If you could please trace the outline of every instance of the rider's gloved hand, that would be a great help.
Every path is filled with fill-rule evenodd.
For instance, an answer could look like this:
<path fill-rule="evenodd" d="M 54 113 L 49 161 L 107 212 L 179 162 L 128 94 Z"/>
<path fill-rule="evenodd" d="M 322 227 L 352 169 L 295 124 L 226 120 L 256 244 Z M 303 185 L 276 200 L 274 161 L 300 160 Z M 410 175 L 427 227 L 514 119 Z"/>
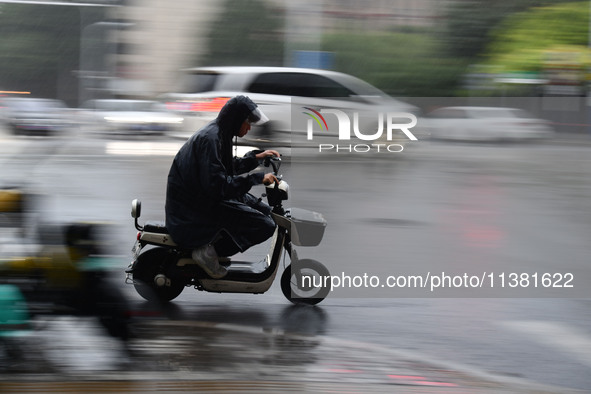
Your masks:
<path fill-rule="evenodd" d="M 265 159 L 266 157 L 271 156 L 280 157 L 280 155 L 277 151 L 273 150 L 266 150 L 262 152 L 255 155 L 255 157 L 259 160 Z"/>
<path fill-rule="evenodd" d="M 266 173 L 263 178 L 263 184 L 265 185 L 269 185 L 275 183 L 279 183 L 279 181 L 277 177 L 271 173 Z"/>

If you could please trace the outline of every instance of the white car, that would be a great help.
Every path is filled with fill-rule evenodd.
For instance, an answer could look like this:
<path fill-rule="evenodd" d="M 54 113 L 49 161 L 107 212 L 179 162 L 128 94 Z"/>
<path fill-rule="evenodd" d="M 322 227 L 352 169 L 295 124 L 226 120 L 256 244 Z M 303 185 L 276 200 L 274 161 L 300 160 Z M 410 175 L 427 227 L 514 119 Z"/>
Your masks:
<path fill-rule="evenodd" d="M 456 106 L 454 107 L 441 107 L 427 114 L 422 123 L 422 128 L 433 139 L 464 141 L 512 141 L 551 138 L 555 132 L 548 121 L 536 118 L 524 110 L 515 108 L 466 106 Z"/>
<path fill-rule="evenodd" d="M 24 98 L 11 98 L 0 99 L 0 120 L 4 122 L 8 128 L 15 134 L 51 135 L 56 133 L 65 131 L 73 125 L 70 114 L 70 110 L 63 101 L 54 99 L 23 97 Z"/>
<path fill-rule="evenodd" d="M 186 119 L 185 129 L 186 133 L 193 133 L 206 123 L 215 118 L 226 101 L 237 95 L 247 95 L 258 105 L 271 121 L 260 128 L 254 128 L 243 141 L 259 146 L 267 144 L 271 146 L 291 146 L 296 132 L 300 131 L 299 138 L 305 130 L 292 127 L 293 116 L 301 114 L 303 107 L 319 111 L 323 109 L 337 109 L 350 114 L 355 112 L 359 114 L 359 129 L 366 134 L 371 134 L 378 129 L 379 113 L 396 112 L 418 114 L 418 108 L 393 98 L 371 85 L 353 76 L 333 71 L 303 68 L 267 67 L 202 67 L 185 70 L 181 93 L 170 93 L 162 97 L 168 108 L 182 115 Z M 333 140 L 337 135 L 337 127 L 328 127 L 331 131 Z M 336 116 L 325 117 L 331 121 L 336 122 Z"/>
<path fill-rule="evenodd" d="M 83 120 L 87 127 L 94 131 L 101 133 L 144 134 L 159 134 L 174 131 L 180 129 L 183 121 L 182 117 L 169 111 L 160 103 L 156 101 L 146 100 L 116 99 L 97 99 L 88 101 L 83 104 L 81 112 Z"/>

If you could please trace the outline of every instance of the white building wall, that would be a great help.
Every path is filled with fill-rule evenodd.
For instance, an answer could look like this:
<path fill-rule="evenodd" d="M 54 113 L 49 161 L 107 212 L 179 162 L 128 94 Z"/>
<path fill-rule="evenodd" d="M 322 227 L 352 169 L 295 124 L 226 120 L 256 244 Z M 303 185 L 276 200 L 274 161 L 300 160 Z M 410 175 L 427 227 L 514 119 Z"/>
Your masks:
<path fill-rule="evenodd" d="M 118 31 L 118 41 L 122 49 L 116 58 L 116 71 L 119 85 L 132 92 L 119 91 L 118 94 L 155 95 L 173 90 L 177 86 L 173 86 L 178 80 L 181 69 L 193 66 L 196 59 L 206 48 L 206 35 L 209 30 L 211 21 L 216 18 L 221 2 L 208 0 L 177 0 L 173 1 L 155 0 L 131 0 L 127 5 L 116 10 L 118 19 L 122 19 L 131 24 L 129 28 Z"/>

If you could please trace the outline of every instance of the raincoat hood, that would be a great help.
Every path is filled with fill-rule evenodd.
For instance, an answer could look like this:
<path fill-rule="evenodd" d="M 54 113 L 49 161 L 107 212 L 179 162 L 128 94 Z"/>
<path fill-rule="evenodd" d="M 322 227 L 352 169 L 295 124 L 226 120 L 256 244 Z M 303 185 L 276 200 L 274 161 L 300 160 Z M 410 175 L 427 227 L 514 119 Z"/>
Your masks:
<path fill-rule="evenodd" d="M 217 118 L 217 122 L 219 126 L 221 139 L 231 138 L 237 135 L 243 122 L 248 119 L 252 112 L 256 110 L 257 106 L 249 97 L 239 95 L 229 100 L 220 111 Z"/>

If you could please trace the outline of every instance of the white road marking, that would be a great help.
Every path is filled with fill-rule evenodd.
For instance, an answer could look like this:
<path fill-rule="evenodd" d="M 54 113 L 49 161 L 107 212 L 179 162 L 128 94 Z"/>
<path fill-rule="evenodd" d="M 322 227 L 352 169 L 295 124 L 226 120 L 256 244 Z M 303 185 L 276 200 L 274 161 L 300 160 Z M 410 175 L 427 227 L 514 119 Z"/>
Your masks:
<path fill-rule="evenodd" d="M 119 141 L 115 142 L 107 142 L 105 145 L 105 153 L 113 155 L 147 155 L 170 156 L 175 155 L 182 145 L 182 143 L 174 142 L 138 142 Z"/>
<path fill-rule="evenodd" d="M 119 141 L 114 141 L 105 143 L 105 153 L 112 155 L 131 155 L 154 156 L 175 156 L 183 143 L 181 142 L 141 142 Z M 248 146 L 238 146 L 235 153 L 238 157 L 242 156 L 246 153 L 257 148 Z"/>
<path fill-rule="evenodd" d="M 575 358 L 586 366 L 591 367 L 591 339 L 590 335 L 574 327 L 559 323 L 550 321 L 508 321 L 502 323 L 503 326 L 526 335 L 529 338 L 541 343 L 546 346 L 554 348 Z"/>

